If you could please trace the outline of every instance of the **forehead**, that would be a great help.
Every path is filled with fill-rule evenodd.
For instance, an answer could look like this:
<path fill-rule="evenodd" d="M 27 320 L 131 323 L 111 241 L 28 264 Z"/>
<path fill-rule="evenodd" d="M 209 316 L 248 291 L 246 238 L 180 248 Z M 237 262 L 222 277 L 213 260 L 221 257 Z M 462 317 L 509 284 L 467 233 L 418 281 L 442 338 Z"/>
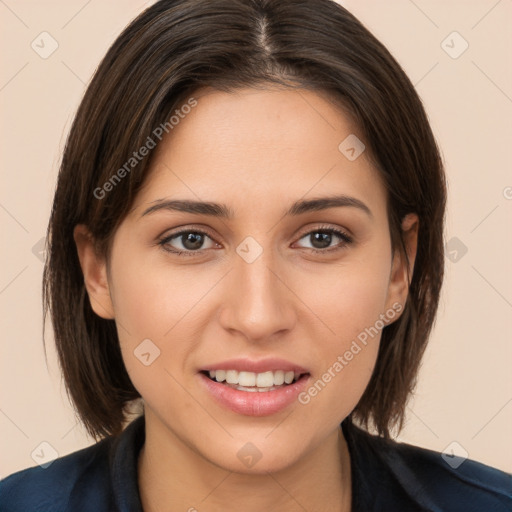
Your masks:
<path fill-rule="evenodd" d="M 374 203 L 375 208 L 385 207 L 385 190 L 378 173 L 373 167 L 364 151 L 356 160 L 347 158 L 345 140 L 356 141 L 362 139 L 357 126 L 345 113 L 326 96 L 313 91 L 270 87 L 265 89 L 245 88 L 230 93 L 205 88 L 192 95 L 198 104 L 179 120 L 157 146 L 150 171 L 134 205 L 137 210 L 165 197 L 187 197 L 191 199 L 213 200 L 232 205 L 235 212 L 249 206 L 262 209 L 266 206 L 288 204 L 302 197 L 341 193 Z"/>

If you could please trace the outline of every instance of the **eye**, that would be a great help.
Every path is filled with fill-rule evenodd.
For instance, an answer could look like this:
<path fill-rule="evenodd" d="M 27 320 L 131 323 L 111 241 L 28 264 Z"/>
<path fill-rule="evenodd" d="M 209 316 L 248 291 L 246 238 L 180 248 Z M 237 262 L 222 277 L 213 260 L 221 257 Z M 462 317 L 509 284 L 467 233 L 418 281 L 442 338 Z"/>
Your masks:
<path fill-rule="evenodd" d="M 338 229 L 327 227 L 322 227 L 309 232 L 299 240 L 308 240 L 312 245 L 312 247 L 304 247 L 311 249 L 312 252 L 317 253 L 325 253 L 340 250 L 353 242 L 352 238 L 346 233 Z M 331 246 L 331 243 L 337 239 L 342 240 L 337 245 Z"/>
<path fill-rule="evenodd" d="M 219 247 L 219 244 L 213 240 L 210 235 L 201 229 L 189 229 L 176 232 L 164 237 L 158 241 L 158 245 L 165 251 L 181 256 L 195 256 L 208 249 Z M 354 241 L 347 233 L 335 228 L 322 226 L 303 235 L 299 240 L 309 240 L 313 247 L 301 247 L 309 250 L 314 253 L 323 254 L 343 249 Z M 336 239 L 340 240 L 335 246 L 331 245 Z M 211 242 L 205 247 L 204 245 L 206 240 Z"/>
<path fill-rule="evenodd" d="M 160 240 L 158 243 L 164 250 L 179 255 L 195 255 L 203 250 L 211 248 L 217 244 L 213 240 L 207 233 L 201 230 L 195 229 L 193 230 L 190 229 L 177 232 Z M 211 246 L 203 247 L 206 238 L 212 242 Z M 178 245 L 173 247 L 172 243 Z"/>

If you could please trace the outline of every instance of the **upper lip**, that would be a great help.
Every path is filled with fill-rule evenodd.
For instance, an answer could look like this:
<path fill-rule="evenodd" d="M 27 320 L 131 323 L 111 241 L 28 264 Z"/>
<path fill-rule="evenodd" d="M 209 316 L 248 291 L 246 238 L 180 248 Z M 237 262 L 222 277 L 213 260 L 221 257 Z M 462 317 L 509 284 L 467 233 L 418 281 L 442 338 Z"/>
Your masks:
<path fill-rule="evenodd" d="M 202 368 L 202 371 L 219 370 L 231 370 L 244 371 L 256 373 L 263 373 L 269 371 L 275 371 L 282 370 L 286 372 L 291 371 L 301 374 L 309 373 L 308 370 L 297 364 L 278 358 L 269 358 L 258 360 L 240 359 L 232 359 L 212 364 Z"/>

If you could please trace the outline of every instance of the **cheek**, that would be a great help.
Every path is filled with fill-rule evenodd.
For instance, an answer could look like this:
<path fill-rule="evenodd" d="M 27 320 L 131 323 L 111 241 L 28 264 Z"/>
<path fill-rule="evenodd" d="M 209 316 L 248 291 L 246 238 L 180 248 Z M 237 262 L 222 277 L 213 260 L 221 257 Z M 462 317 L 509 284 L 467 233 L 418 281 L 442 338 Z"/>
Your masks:
<path fill-rule="evenodd" d="M 171 285 L 164 272 L 147 261 L 128 245 L 124 246 L 119 243 L 112 255 L 111 293 L 114 306 L 116 325 L 122 354 L 125 366 L 136 389 L 144 396 L 148 389 L 154 389 L 166 374 L 163 362 L 166 357 L 166 350 L 162 341 L 166 332 L 168 339 L 172 334 L 173 326 L 183 314 L 183 297 L 177 289 L 175 281 Z M 180 347 L 173 347 L 173 351 L 178 352 Z M 131 257 L 122 257 L 128 253 Z"/>
<path fill-rule="evenodd" d="M 117 320 L 124 324 L 126 329 L 121 329 L 124 339 L 130 339 L 130 343 L 140 341 L 140 337 L 161 340 L 172 337 L 172 331 L 178 329 L 190 310 L 194 308 L 205 294 L 215 283 L 215 276 L 211 276 L 206 272 L 202 272 L 199 279 L 196 266 L 173 266 L 156 248 L 149 251 L 145 248 L 137 250 L 137 242 L 133 241 L 133 246 L 122 246 L 120 242 L 112 257 L 114 271 L 112 273 L 114 307 Z M 127 253 L 130 257 L 122 257 Z"/>
<path fill-rule="evenodd" d="M 377 358 L 381 333 L 386 324 L 382 320 L 383 316 L 392 319 L 395 315 L 394 310 L 391 315 L 386 310 L 386 302 L 391 262 L 391 258 L 382 257 L 386 252 L 382 249 L 372 252 L 368 251 L 363 258 L 348 259 L 334 270 L 327 267 L 313 279 L 305 275 L 301 279 L 303 284 L 301 297 L 321 321 L 311 319 L 318 326 L 308 335 L 319 342 L 311 346 L 312 358 L 323 361 L 323 367 L 314 379 L 302 398 L 302 403 L 322 412 L 316 416 L 318 420 L 318 429 L 322 428 L 320 418 L 330 418 L 331 422 L 340 421 L 354 409 L 369 383 Z"/>
<path fill-rule="evenodd" d="M 334 344 L 342 348 L 347 341 L 357 337 L 359 333 L 372 326 L 379 320 L 381 314 L 385 313 L 389 283 L 391 264 L 391 255 L 384 238 L 380 244 L 376 243 L 350 254 L 338 264 L 328 264 L 316 268 L 314 274 L 307 272 L 296 272 L 297 288 L 300 292 L 300 297 L 323 322 L 327 332 L 332 335 L 327 338 L 337 340 Z"/>
<path fill-rule="evenodd" d="M 197 267 L 187 266 L 174 267 L 162 257 L 155 258 L 139 255 L 133 249 L 124 253 L 131 254 L 130 258 L 120 257 L 122 251 L 113 254 L 112 274 L 114 307 L 121 350 L 126 369 L 135 387 L 149 404 L 154 397 L 166 395 L 173 390 L 178 394 L 181 387 L 176 382 L 183 382 L 182 375 L 190 370 L 191 357 L 195 352 L 205 326 L 212 318 L 211 299 L 215 297 L 211 292 L 221 276 L 211 271 L 199 272 Z"/>

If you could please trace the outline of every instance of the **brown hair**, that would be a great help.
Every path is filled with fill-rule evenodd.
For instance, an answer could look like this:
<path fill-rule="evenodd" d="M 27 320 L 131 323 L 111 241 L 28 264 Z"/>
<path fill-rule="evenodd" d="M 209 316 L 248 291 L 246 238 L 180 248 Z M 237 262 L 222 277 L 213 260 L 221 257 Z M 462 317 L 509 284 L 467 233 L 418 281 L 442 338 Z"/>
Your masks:
<path fill-rule="evenodd" d="M 389 438 L 390 427 L 402 428 L 407 399 L 414 388 L 418 369 L 436 314 L 443 275 L 443 234 L 446 188 L 442 161 L 421 102 L 406 74 L 381 43 L 351 14 L 331 0 L 160 0 L 138 16 L 118 37 L 97 69 L 76 114 L 63 154 L 48 230 L 46 260 L 43 279 L 44 319 L 50 311 L 58 354 L 68 394 L 89 434 L 97 438 L 122 432 L 128 404 L 140 396 L 131 382 L 122 359 L 114 320 L 102 319 L 91 310 L 73 236 L 73 228 L 80 223 L 87 225 L 98 245 L 98 250 L 108 257 L 109 245 L 118 226 L 128 212 L 151 165 L 151 154 L 142 160 L 100 199 L 94 192 L 112 178 L 157 127 L 167 123 L 171 113 L 200 87 L 207 86 L 226 91 L 272 83 L 327 93 L 353 115 L 375 165 L 384 180 L 388 195 L 388 213 L 392 245 L 404 254 L 400 223 L 406 213 L 415 212 L 419 217 L 418 249 L 407 302 L 401 317 L 383 330 L 377 363 L 364 395 L 349 417 L 368 427 L 372 423 L 380 434 Z"/>

